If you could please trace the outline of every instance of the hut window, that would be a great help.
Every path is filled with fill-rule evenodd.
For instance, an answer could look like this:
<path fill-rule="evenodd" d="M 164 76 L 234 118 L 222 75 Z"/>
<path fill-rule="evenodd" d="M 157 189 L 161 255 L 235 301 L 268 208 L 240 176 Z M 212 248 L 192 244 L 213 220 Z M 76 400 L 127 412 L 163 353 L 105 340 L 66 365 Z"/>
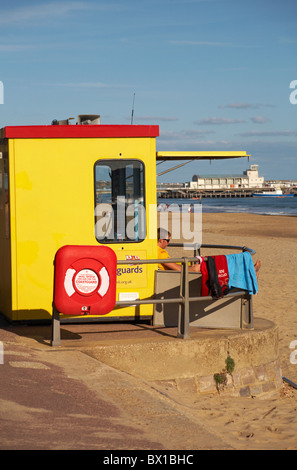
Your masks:
<path fill-rule="evenodd" d="M 144 197 L 145 193 L 144 180 L 144 164 L 139 160 L 126 160 L 122 159 L 106 160 L 101 159 L 95 163 L 95 235 L 97 240 L 102 243 L 140 242 L 144 240 L 146 231 L 145 216 L 145 202 Z"/>

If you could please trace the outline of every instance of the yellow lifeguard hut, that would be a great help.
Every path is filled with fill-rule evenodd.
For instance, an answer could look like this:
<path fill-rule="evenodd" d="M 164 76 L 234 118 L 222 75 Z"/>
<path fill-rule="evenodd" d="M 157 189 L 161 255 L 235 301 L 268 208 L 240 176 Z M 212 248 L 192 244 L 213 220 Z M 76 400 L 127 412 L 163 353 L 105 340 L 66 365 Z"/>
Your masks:
<path fill-rule="evenodd" d="M 65 124 L 42 126 L 5 126 L 0 133 L 0 311 L 11 321 L 48 320 L 52 317 L 54 257 L 58 249 L 66 245 L 106 245 L 114 250 L 118 260 L 157 259 L 157 223 L 156 160 L 168 160 L 229 158 L 247 156 L 246 152 L 156 152 L 156 138 L 159 134 L 159 126 L 125 125 L 100 125 L 96 119 L 87 120 L 88 125 L 82 124 L 85 117 L 76 125 Z M 117 272 L 117 300 L 149 299 L 154 294 L 154 273 L 156 266 L 151 264 L 139 265 L 118 265 Z M 112 319 L 150 318 L 153 313 L 153 305 L 118 307 L 103 317 Z"/>

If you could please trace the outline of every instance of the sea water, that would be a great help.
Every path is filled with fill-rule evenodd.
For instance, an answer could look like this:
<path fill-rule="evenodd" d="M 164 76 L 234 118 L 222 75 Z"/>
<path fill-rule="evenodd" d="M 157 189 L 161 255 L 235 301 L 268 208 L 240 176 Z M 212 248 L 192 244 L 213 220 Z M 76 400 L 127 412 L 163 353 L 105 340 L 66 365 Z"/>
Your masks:
<path fill-rule="evenodd" d="M 263 197 L 259 198 L 255 197 L 250 197 L 246 198 L 201 198 L 202 213 L 242 213 L 268 215 L 291 216 L 297 216 L 297 197 Z M 187 212 L 191 204 L 193 206 L 200 204 L 200 200 L 190 199 L 160 199 L 158 201 L 158 210 L 170 210 L 174 212 L 180 211 Z"/>

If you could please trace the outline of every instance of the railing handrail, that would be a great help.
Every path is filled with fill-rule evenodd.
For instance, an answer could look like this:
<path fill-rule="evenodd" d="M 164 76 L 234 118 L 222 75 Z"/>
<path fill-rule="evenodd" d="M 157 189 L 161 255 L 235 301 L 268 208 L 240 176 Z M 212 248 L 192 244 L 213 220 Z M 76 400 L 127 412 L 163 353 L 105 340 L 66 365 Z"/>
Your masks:
<path fill-rule="evenodd" d="M 220 245 L 202 244 L 203 245 L 176 243 L 171 243 L 171 246 L 180 247 L 188 246 L 189 247 L 193 247 L 195 250 L 197 245 L 201 248 L 207 248 L 222 249 L 222 248 L 234 250 L 240 250 L 243 252 L 248 251 L 252 256 L 256 253 L 255 250 L 245 246 L 223 245 Z M 164 259 L 134 259 L 132 260 L 117 260 L 117 264 L 121 265 L 130 264 L 164 264 Z M 197 257 L 196 256 L 192 257 L 189 257 L 170 258 L 170 262 L 174 263 L 183 262 L 184 258 L 187 258 L 187 262 L 192 262 L 197 261 Z M 203 258 L 207 259 L 207 255 Z"/>
<path fill-rule="evenodd" d="M 231 245 L 222 245 L 214 244 L 216 245 L 211 244 L 185 243 L 170 243 L 170 246 L 179 247 L 191 247 L 195 250 L 199 250 L 202 248 L 207 248 L 222 249 L 220 248 L 227 249 L 232 249 L 236 250 L 247 251 L 251 253 L 251 255 L 253 255 L 257 252 L 251 248 L 245 246 Z"/>

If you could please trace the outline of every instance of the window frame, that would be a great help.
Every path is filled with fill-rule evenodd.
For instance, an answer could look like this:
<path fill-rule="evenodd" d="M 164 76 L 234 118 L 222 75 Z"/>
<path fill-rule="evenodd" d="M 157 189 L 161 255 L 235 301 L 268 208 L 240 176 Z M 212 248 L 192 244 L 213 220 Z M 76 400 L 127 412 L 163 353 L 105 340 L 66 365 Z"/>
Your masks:
<path fill-rule="evenodd" d="M 139 158 L 99 158 L 94 164 L 93 170 L 94 174 L 94 222 L 95 238 L 97 242 L 103 245 L 107 245 L 112 244 L 119 245 L 125 243 L 142 243 L 146 239 L 147 235 L 146 205 L 146 186 L 145 169 L 145 165 L 144 161 Z M 99 165 L 100 162 L 102 166 L 110 166 L 108 165 L 117 162 L 128 162 L 125 166 L 133 164 L 133 168 L 135 162 L 138 162 L 143 176 L 140 179 L 141 196 L 143 200 L 142 205 L 144 211 L 143 224 L 144 225 L 142 231 L 143 237 L 139 239 L 131 239 L 126 237 L 122 240 L 116 239 L 116 235 L 114 232 L 114 239 L 98 239 L 96 232 L 96 224 L 98 221 L 98 217 L 96 214 L 96 209 L 98 204 L 97 199 L 97 190 L 96 185 L 97 181 L 96 174 L 96 169 Z M 125 227 L 125 233 L 127 229 L 127 223 Z M 125 204 L 127 204 L 127 200 L 125 198 Z M 112 185 L 110 190 L 112 194 Z"/>

